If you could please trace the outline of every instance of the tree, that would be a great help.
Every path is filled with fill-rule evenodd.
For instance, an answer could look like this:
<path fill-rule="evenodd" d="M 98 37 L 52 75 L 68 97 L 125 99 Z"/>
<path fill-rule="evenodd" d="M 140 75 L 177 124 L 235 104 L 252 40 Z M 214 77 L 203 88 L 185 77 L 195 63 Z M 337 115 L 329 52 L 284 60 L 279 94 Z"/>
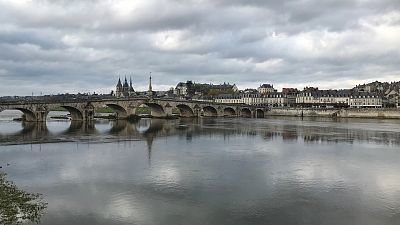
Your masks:
<path fill-rule="evenodd" d="M 195 93 L 194 85 L 192 81 L 187 81 L 186 85 L 187 87 L 187 92 L 189 96 L 193 96 Z"/>
<path fill-rule="evenodd" d="M 21 224 L 26 221 L 30 221 L 35 223 L 39 223 L 40 219 L 44 212 L 47 207 L 47 203 L 43 202 L 40 194 L 28 193 L 24 191 L 19 189 L 14 183 L 6 180 L 5 178 L 5 174 L 0 172 L 0 224 L 8 225 L 12 225 Z"/>

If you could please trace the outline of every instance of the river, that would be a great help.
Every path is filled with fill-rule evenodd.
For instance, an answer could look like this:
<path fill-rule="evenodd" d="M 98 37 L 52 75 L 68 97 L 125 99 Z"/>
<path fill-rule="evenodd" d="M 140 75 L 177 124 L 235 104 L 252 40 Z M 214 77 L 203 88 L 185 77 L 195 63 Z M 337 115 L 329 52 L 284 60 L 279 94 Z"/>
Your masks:
<path fill-rule="evenodd" d="M 48 119 L 47 124 L 25 123 L 11 120 L 19 115 L 13 111 L 5 111 L 0 114 L 0 172 L 6 173 L 8 179 L 24 190 L 34 193 L 40 193 L 48 205 L 39 225 L 96 224 L 201 225 L 245 224 L 304 225 L 363 225 L 400 225 L 400 120 L 307 118 L 273 117 L 262 119 L 224 118 L 163 120 L 155 119 L 143 119 L 137 122 L 99 120 L 90 124 Z"/>

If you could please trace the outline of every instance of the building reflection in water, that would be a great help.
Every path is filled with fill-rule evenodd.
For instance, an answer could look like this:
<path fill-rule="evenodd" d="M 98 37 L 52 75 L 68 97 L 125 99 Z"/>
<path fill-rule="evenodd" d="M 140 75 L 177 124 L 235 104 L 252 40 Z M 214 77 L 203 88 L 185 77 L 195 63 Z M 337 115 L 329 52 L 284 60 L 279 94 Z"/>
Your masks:
<path fill-rule="evenodd" d="M 107 138 L 107 141 L 134 140 L 145 140 L 148 144 L 150 154 L 152 143 L 157 137 L 177 136 L 185 138 L 188 142 L 200 136 L 211 136 L 222 135 L 224 139 L 236 136 L 259 136 L 268 141 L 274 139 L 280 139 L 285 142 L 296 142 L 300 141 L 308 143 L 333 142 L 343 142 L 352 143 L 355 141 L 370 141 L 376 143 L 392 145 L 400 145 L 400 133 L 396 131 L 381 131 L 374 129 L 362 129 L 349 127 L 337 126 L 341 122 L 332 121 L 325 126 L 318 126 L 299 124 L 288 124 L 287 121 L 270 123 L 265 119 L 263 124 L 253 120 L 229 119 L 194 119 L 187 118 L 175 120 L 151 119 L 142 119 L 136 122 L 132 122 L 121 120 L 106 122 L 108 127 L 104 132 L 96 129 L 96 125 L 101 123 L 71 122 L 68 128 L 59 132 L 53 132 L 47 128 L 46 123 L 29 123 L 25 122 L 21 123 L 22 127 L 20 131 L 9 134 L 0 133 L 0 144 L 5 145 L 9 144 L 58 142 L 59 141 L 77 141 L 94 143 L 103 141 Z"/>

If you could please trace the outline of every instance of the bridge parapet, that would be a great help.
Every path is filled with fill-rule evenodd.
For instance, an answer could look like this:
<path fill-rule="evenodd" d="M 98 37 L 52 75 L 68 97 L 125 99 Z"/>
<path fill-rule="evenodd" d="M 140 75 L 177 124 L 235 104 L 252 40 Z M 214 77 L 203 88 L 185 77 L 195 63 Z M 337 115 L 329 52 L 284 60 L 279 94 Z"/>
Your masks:
<path fill-rule="evenodd" d="M 170 99 L 129 98 L 120 98 L 118 99 L 98 99 L 91 101 L 85 101 L 81 99 L 77 100 L 51 101 L 46 102 L 44 101 L 16 102 L 12 103 L 8 102 L 0 102 L 0 111 L 10 109 L 17 109 L 24 113 L 25 120 L 30 121 L 45 121 L 48 113 L 52 109 L 61 107 L 69 111 L 72 120 L 77 121 L 90 121 L 94 119 L 95 109 L 106 106 L 110 108 L 114 111 L 118 119 L 126 119 L 128 116 L 137 114 L 137 110 L 140 106 L 144 105 L 151 108 L 151 113 L 153 117 L 168 117 L 172 115 L 174 108 L 179 109 L 180 116 L 185 117 L 198 117 L 202 116 L 209 117 L 242 117 L 263 118 L 267 109 L 264 107 L 259 107 L 241 104 L 227 104 L 203 101 L 193 101 Z"/>

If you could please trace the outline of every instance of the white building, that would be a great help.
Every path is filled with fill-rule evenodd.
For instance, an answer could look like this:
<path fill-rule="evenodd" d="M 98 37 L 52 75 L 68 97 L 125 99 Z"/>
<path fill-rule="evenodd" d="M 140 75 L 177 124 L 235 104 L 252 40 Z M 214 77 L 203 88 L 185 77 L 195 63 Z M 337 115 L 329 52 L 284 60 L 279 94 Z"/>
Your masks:
<path fill-rule="evenodd" d="M 239 91 L 239 90 L 235 84 L 232 85 L 228 83 L 224 83 L 224 84 L 215 85 L 211 85 L 209 86 L 210 90 L 210 92 L 214 92 L 231 93 L 235 93 Z"/>
<path fill-rule="evenodd" d="M 264 105 L 273 106 L 286 106 L 289 102 L 289 98 L 288 100 L 287 96 L 280 92 L 276 92 L 274 93 L 269 93 L 265 95 L 262 96 L 263 102 Z"/>
<path fill-rule="evenodd" d="M 242 104 L 244 103 L 243 99 L 241 95 L 240 95 L 223 94 L 219 95 L 213 100 L 218 103 L 235 104 Z"/>
<path fill-rule="evenodd" d="M 300 92 L 296 98 L 296 103 L 299 104 L 306 104 L 304 103 L 310 104 L 319 102 L 317 98 L 315 93 L 309 92 Z"/>
<path fill-rule="evenodd" d="M 327 105 L 345 105 L 349 106 L 350 102 L 351 90 L 322 90 L 312 89 L 314 90 L 309 90 L 300 92 L 297 96 L 296 99 L 296 103 L 301 104 L 306 104 Z"/>
<path fill-rule="evenodd" d="M 377 95 L 363 94 L 358 94 L 360 95 L 355 95 L 350 97 L 350 108 L 382 108 L 383 106 L 383 98 Z"/>
<path fill-rule="evenodd" d="M 263 84 L 257 89 L 260 94 L 271 93 L 278 91 L 272 87 L 274 86 L 270 84 L 269 84 Z"/>
<path fill-rule="evenodd" d="M 233 95 L 227 94 L 219 95 L 215 98 L 215 102 L 219 103 L 240 104 L 254 105 L 265 106 L 285 106 L 288 102 L 288 98 L 286 98 L 286 96 L 281 93 L 271 93 L 263 95 L 259 94 L 247 94 L 241 93 L 243 94 Z"/>
<path fill-rule="evenodd" d="M 383 98 L 380 96 L 365 92 L 358 92 L 354 93 L 350 90 L 327 90 L 307 89 L 309 90 L 300 92 L 296 97 L 296 103 L 302 105 L 310 105 L 320 107 L 332 107 L 336 106 L 356 108 L 379 108 L 383 107 Z M 281 92 L 274 92 L 272 93 L 262 94 L 252 93 L 230 94 L 222 94 L 217 96 L 214 101 L 219 103 L 238 104 L 256 105 L 261 106 L 278 107 L 282 107 L 291 105 L 293 96 L 285 94 Z M 397 99 L 396 106 L 399 107 L 398 97 Z"/>
<path fill-rule="evenodd" d="M 179 82 L 174 90 L 174 94 L 178 96 L 186 96 L 188 93 L 188 88 L 187 83 L 180 82 L 180 84 Z"/>

